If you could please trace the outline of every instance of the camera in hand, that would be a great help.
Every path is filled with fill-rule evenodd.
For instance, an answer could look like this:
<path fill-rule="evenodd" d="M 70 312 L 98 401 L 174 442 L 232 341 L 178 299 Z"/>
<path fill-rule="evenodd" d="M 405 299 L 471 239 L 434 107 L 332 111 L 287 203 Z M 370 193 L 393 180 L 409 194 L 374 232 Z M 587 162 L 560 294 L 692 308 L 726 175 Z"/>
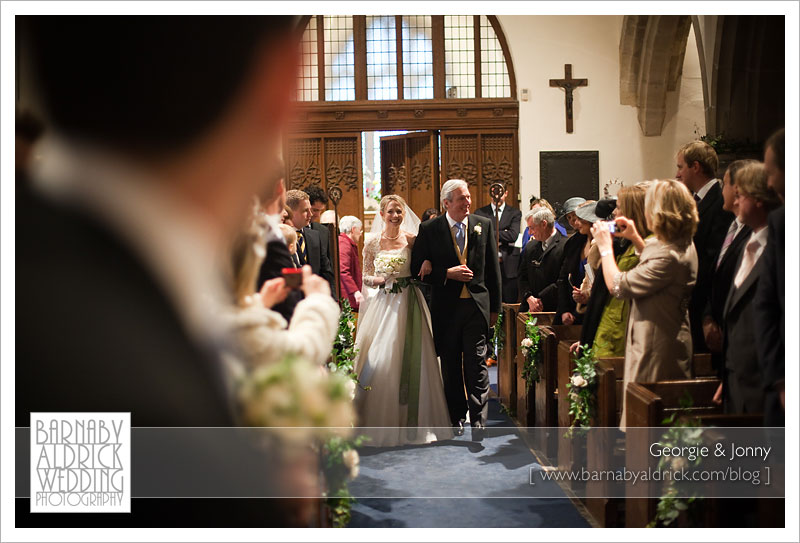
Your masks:
<path fill-rule="evenodd" d="M 282 268 L 282 276 L 285 280 L 286 284 L 289 288 L 298 289 L 302 286 L 303 282 L 303 278 L 302 269 L 298 268 Z"/>

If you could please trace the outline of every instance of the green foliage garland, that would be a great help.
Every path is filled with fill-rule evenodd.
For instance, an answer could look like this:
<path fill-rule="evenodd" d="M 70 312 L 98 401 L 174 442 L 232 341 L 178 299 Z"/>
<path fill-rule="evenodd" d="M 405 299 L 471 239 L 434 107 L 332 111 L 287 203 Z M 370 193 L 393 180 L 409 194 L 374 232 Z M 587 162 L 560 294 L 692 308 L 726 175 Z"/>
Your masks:
<path fill-rule="evenodd" d="M 359 458 L 355 448 L 361 446 L 365 440 L 365 436 L 359 436 L 353 440 L 349 440 L 338 437 L 331 438 L 325 444 L 322 451 L 322 467 L 326 484 L 325 503 L 330 513 L 333 526 L 337 528 L 345 527 L 350 522 L 352 505 L 356 501 L 350 493 L 346 482 L 355 478 L 358 473 Z"/>
<path fill-rule="evenodd" d="M 663 420 L 662 424 L 671 426 L 662 436 L 659 442 L 661 446 L 669 448 L 691 446 L 699 447 L 703 445 L 703 430 L 696 418 L 684 416 L 693 404 L 693 399 L 686 390 L 683 397 L 679 401 L 680 409 L 674 412 Z M 684 497 L 688 492 L 680 489 L 679 482 L 672 479 L 665 483 L 665 491 L 660 498 L 657 505 L 655 518 L 646 526 L 651 527 L 668 526 L 677 519 L 682 511 L 688 511 L 691 505 L 701 499 L 694 496 Z M 695 468 L 700 465 L 702 457 L 698 454 L 695 460 L 688 460 L 683 457 L 661 457 L 658 464 L 658 470 L 679 470 L 683 468 Z"/>
<path fill-rule="evenodd" d="M 337 333 L 333 346 L 331 361 L 329 364 L 329 369 L 347 376 L 355 382 L 358 383 L 357 375 L 354 369 L 354 365 L 358 351 L 355 346 L 355 335 L 356 323 L 354 314 L 352 308 L 347 300 L 343 299 L 341 303 L 341 311 Z"/>
<path fill-rule="evenodd" d="M 529 315 L 526 324 L 526 330 L 525 337 L 521 342 L 520 347 L 525 359 L 525 363 L 522 374 L 528 390 L 534 382 L 538 382 L 540 378 L 538 367 L 541 361 L 541 338 L 536 318 Z"/>
<path fill-rule="evenodd" d="M 493 347 L 494 355 L 499 359 L 501 351 L 503 350 L 505 341 L 505 331 L 503 325 L 504 314 L 501 312 L 498 316 L 495 324 L 493 330 L 492 340 L 491 340 Z"/>
<path fill-rule="evenodd" d="M 575 359 L 575 370 L 570 380 L 566 385 L 569 390 L 569 413 L 573 420 L 566 435 L 571 438 L 577 426 L 582 433 L 588 430 L 590 425 L 592 416 L 595 410 L 596 398 L 596 370 L 597 360 L 594 355 L 593 350 L 586 345 L 580 345 L 579 350 L 580 356 Z"/>

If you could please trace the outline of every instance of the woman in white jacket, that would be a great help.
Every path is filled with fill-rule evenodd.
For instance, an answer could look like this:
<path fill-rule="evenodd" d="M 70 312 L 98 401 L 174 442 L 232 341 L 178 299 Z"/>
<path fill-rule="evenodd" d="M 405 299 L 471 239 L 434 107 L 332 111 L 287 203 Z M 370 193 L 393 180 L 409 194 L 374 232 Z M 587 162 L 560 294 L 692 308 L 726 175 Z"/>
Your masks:
<path fill-rule="evenodd" d="M 289 324 L 280 314 L 268 308 L 284 300 L 290 289 L 281 277 L 266 282 L 260 292 L 255 291 L 256 279 L 262 262 L 266 255 L 266 237 L 269 229 L 274 228 L 266 216 L 255 211 L 246 227 L 233 243 L 231 256 L 232 274 L 235 302 L 226 318 L 236 345 L 236 352 L 228 357 L 228 364 L 235 377 L 243 371 L 250 371 L 261 365 L 278 362 L 288 355 L 296 355 L 323 366 L 330 355 L 337 329 L 340 310 L 338 304 L 331 298 L 329 283 L 322 278 L 312 274 L 310 266 L 303 267 L 303 280 L 301 288 L 305 297 L 296 307 Z"/>

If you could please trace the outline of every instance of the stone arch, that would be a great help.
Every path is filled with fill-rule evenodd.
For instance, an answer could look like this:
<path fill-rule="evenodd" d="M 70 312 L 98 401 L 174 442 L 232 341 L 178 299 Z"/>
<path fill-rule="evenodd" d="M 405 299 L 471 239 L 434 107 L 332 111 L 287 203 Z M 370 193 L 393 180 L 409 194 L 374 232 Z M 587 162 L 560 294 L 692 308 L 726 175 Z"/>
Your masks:
<path fill-rule="evenodd" d="M 645 136 L 657 136 L 661 134 L 666 116 L 667 92 L 676 90 L 681 77 L 688 34 L 691 27 L 691 20 L 689 16 L 624 16 L 620 41 L 620 103 L 637 107 L 639 124 Z"/>
<path fill-rule="evenodd" d="M 784 70 L 785 56 L 785 21 L 783 16 L 694 16 L 693 20 L 700 56 L 706 114 L 707 134 L 723 135 L 727 138 L 759 143 L 765 140 L 771 132 L 784 124 L 785 76 Z"/>

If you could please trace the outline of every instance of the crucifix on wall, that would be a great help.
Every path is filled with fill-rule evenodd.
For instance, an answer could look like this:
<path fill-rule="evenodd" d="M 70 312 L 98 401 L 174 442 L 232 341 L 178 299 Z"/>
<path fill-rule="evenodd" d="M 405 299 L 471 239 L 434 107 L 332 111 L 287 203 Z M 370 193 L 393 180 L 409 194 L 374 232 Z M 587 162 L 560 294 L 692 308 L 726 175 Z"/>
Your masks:
<path fill-rule="evenodd" d="M 564 89 L 565 93 L 566 123 L 566 133 L 573 133 L 573 92 L 577 87 L 588 86 L 588 79 L 572 79 L 572 64 L 565 64 L 565 79 L 550 79 L 549 82 L 550 87 L 559 87 Z"/>

